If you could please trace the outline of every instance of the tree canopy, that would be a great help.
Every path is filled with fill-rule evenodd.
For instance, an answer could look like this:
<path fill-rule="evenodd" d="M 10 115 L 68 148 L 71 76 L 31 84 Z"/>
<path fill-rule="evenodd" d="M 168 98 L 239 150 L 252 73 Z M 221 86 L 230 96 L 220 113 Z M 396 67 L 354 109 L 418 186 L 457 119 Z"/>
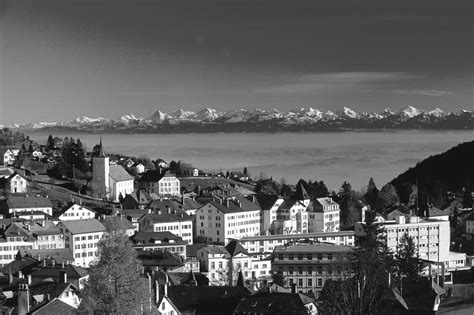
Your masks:
<path fill-rule="evenodd" d="M 98 312 L 102 312 L 108 314 L 142 314 L 148 309 L 151 302 L 149 289 L 146 284 L 140 276 L 141 270 L 141 263 L 136 259 L 136 254 L 127 236 L 122 233 L 108 233 L 99 243 L 99 250 L 100 258 L 90 267 L 90 276 L 85 285 L 84 289 L 81 293 L 82 301 L 80 309 L 89 313 Z"/>

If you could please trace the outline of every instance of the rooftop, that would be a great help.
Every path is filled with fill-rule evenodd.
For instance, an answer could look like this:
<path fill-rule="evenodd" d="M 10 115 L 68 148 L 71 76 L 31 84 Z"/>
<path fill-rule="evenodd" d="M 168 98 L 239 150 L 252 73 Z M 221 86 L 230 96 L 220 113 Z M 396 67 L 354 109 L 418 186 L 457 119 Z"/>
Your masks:
<path fill-rule="evenodd" d="M 172 214 L 174 213 L 163 212 L 159 213 L 147 214 L 140 219 L 140 221 L 146 220 L 150 220 L 153 224 L 159 223 L 178 222 L 188 221 L 192 221 L 192 218 L 183 211 L 177 211 L 179 212 Z"/>
<path fill-rule="evenodd" d="M 110 165 L 109 173 L 111 178 L 112 178 L 117 182 L 124 181 L 128 181 L 132 180 L 133 182 L 134 178 L 120 165 Z"/>
<path fill-rule="evenodd" d="M 50 200 L 47 198 L 41 196 L 29 195 L 10 195 L 7 200 L 7 204 L 10 209 L 15 208 L 52 208 L 52 204 Z"/>
<path fill-rule="evenodd" d="M 327 252 L 331 253 L 336 252 L 352 252 L 354 247 L 343 245 L 336 245 L 328 243 L 314 243 L 312 244 L 301 244 L 285 246 L 278 246 L 274 248 L 274 253 L 304 253 L 313 252 L 318 253 Z"/>
<path fill-rule="evenodd" d="M 183 241 L 182 238 L 168 231 L 162 232 L 137 232 L 132 238 L 132 242 L 137 243 L 144 245 L 161 245 L 165 246 L 172 245 L 187 245 L 187 242 Z M 160 243 L 156 243 L 156 241 L 160 241 Z"/>
<path fill-rule="evenodd" d="M 240 242 L 254 241 L 277 240 L 281 239 L 284 240 L 286 239 L 291 240 L 297 239 L 299 240 L 303 240 L 311 238 L 335 237 L 339 237 L 354 236 L 354 231 L 338 231 L 336 232 L 319 232 L 315 233 L 295 234 L 288 234 L 266 235 L 244 237 L 240 239 L 239 238 Z"/>
<path fill-rule="evenodd" d="M 338 205 L 332 198 L 328 197 L 324 197 L 324 198 L 315 198 L 316 204 L 318 204 L 324 208 L 333 205 Z"/>
<path fill-rule="evenodd" d="M 73 234 L 94 233 L 95 232 L 106 232 L 106 228 L 96 219 L 92 218 L 90 219 L 71 220 L 65 221 L 63 221 L 59 224 L 62 224 Z"/>

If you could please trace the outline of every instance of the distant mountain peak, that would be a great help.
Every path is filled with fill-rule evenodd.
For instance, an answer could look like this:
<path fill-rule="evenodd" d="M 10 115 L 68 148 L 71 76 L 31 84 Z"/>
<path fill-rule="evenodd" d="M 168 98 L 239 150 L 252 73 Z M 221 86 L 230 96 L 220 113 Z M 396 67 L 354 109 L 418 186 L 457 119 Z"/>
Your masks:
<path fill-rule="evenodd" d="M 401 110 L 400 113 L 403 116 L 407 117 L 412 118 L 421 114 L 422 112 L 421 110 L 416 108 L 412 106 L 407 106 Z"/>

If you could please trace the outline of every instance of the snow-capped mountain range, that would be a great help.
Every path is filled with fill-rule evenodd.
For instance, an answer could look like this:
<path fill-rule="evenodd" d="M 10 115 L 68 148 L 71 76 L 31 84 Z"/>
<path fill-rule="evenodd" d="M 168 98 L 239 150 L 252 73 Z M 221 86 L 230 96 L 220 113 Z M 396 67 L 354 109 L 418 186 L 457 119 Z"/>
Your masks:
<path fill-rule="evenodd" d="M 220 112 L 212 108 L 205 108 L 197 112 L 180 109 L 171 113 L 166 113 L 159 110 L 149 117 L 143 118 L 130 113 L 115 119 L 100 117 L 94 118 L 82 116 L 68 122 L 44 122 L 13 125 L 9 127 L 25 130 L 57 129 L 93 132 L 187 132 L 222 131 L 243 132 L 247 131 L 326 130 L 365 129 L 474 129 L 473 111 L 465 110 L 447 113 L 438 108 L 429 111 L 425 111 L 411 106 L 407 106 L 398 112 L 394 112 L 387 108 L 382 113 L 371 113 L 357 112 L 345 106 L 340 110 L 323 112 L 310 106 L 285 112 L 274 109 L 269 111 L 260 109 L 236 109 L 225 112 Z"/>

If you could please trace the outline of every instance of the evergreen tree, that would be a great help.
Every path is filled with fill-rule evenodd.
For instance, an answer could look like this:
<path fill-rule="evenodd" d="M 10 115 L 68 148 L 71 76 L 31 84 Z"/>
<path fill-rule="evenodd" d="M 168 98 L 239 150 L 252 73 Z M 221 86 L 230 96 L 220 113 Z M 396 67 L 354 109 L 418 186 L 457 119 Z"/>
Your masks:
<path fill-rule="evenodd" d="M 79 309 L 88 313 L 121 314 L 142 314 L 145 310 L 150 308 L 150 294 L 149 289 L 140 277 L 141 267 L 141 263 L 137 260 L 135 251 L 132 246 L 127 236 L 123 233 L 108 233 L 99 243 L 99 251 L 100 257 L 91 267 L 89 273 L 89 277 L 81 294 L 82 302 Z"/>
<path fill-rule="evenodd" d="M 32 143 L 29 144 L 28 153 L 31 154 L 32 154 L 34 150 L 32 144 Z"/>
<path fill-rule="evenodd" d="M 248 176 L 247 167 L 244 167 L 243 171 L 243 175 L 246 176 Z"/>
<path fill-rule="evenodd" d="M 61 170 L 62 174 L 68 177 L 72 177 L 72 176 L 75 171 L 79 171 L 85 174 L 88 170 L 88 166 L 85 157 L 85 153 L 80 140 L 76 142 L 72 138 L 68 141 L 64 141 L 62 151 Z"/>
<path fill-rule="evenodd" d="M 55 149 L 54 140 L 54 139 L 51 134 L 48 137 L 47 141 L 46 146 L 48 150 L 53 150 Z"/>
<path fill-rule="evenodd" d="M 412 237 L 411 238 L 406 231 L 398 243 L 397 249 L 396 256 L 395 254 L 397 268 L 400 275 L 404 275 L 408 277 L 417 277 L 421 269 L 421 261 L 415 244 Z"/>
<path fill-rule="evenodd" d="M 272 274 L 273 283 L 280 286 L 284 287 L 286 282 L 283 273 L 280 271 L 279 271 Z"/>
<path fill-rule="evenodd" d="M 231 172 L 227 171 L 225 177 L 228 178 L 230 177 L 230 173 Z"/>
<path fill-rule="evenodd" d="M 395 188 L 392 184 L 389 183 L 382 187 L 382 188 L 378 194 L 376 205 L 376 209 L 381 212 L 384 213 L 393 205 L 400 202 L 397 192 Z"/>
<path fill-rule="evenodd" d="M 344 182 L 339 192 L 338 198 L 338 202 L 340 207 L 340 220 L 341 228 L 346 228 L 354 226 L 356 222 L 361 220 L 361 206 L 357 200 L 351 186 L 348 182 Z"/>
<path fill-rule="evenodd" d="M 378 196 L 379 190 L 378 190 L 372 177 L 371 177 L 369 181 L 369 183 L 367 187 L 367 190 L 364 196 L 365 200 L 366 201 L 369 206 L 370 204 L 371 209 L 375 209 L 376 204 Z"/>

